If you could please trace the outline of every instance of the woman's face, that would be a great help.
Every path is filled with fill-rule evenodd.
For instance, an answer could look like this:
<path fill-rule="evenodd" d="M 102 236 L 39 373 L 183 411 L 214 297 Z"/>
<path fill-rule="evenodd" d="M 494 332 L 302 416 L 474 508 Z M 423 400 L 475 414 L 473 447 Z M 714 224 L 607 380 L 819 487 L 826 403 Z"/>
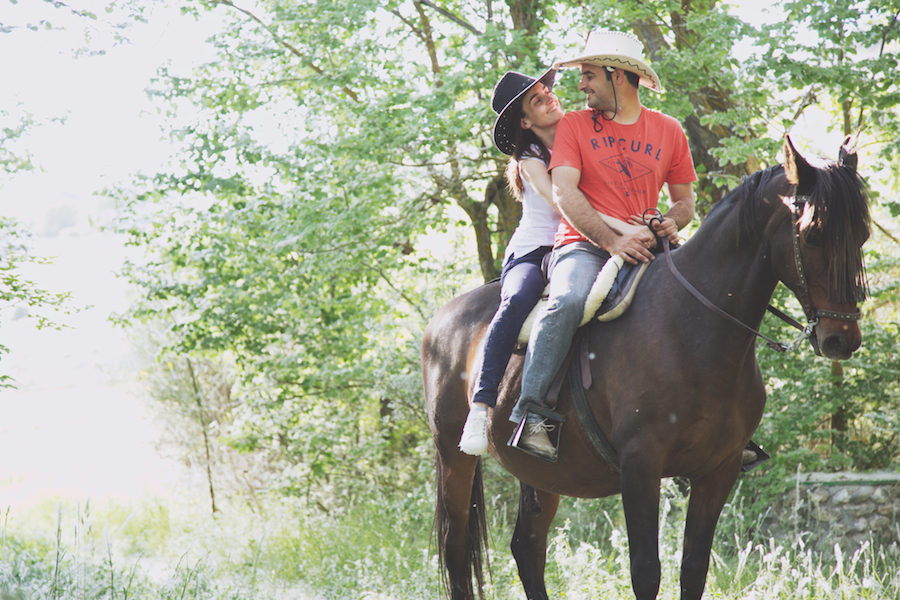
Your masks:
<path fill-rule="evenodd" d="M 555 127 L 564 115 L 557 97 L 543 83 L 538 83 L 524 95 L 522 107 L 524 115 L 520 125 L 525 129 Z"/>

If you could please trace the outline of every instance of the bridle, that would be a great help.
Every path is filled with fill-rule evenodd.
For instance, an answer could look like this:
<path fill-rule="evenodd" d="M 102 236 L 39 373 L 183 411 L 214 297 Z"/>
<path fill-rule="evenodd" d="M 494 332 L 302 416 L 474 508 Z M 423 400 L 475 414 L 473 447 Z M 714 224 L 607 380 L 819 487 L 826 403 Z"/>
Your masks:
<path fill-rule="evenodd" d="M 855 313 L 845 313 L 833 311 L 817 310 L 813 306 L 805 276 L 800 248 L 800 229 L 799 222 L 807 197 L 794 195 L 792 216 L 792 240 L 794 261 L 798 276 L 798 290 L 795 292 L 804 311 L 807 321 L 804 325 L 771 305 L 767 305 L 767 310 L 785 322 L 799 330 L 798 336 L 789 343 L 775 341 L 737 319 L 714 304 L 685 279 L 675 266 L 671 256 L 668 237 L 660 238 L 669 269 L 682 286 L 705 306 L 717 314 L 746 329 L 766 341 L 766 346 L 779 352 L 794 351 L 812 335 L 819 318 L 825 318 L 852 321 L 861 319 L 861 312 L 858 307 Z M 644 223 L 655 233 L 651 226 L 654 221 L 662 222 L 662 215 L 658 209 L 652 208 L 643 213 Z"/>
<path fill-rule="evenodd" d="M 794 195 L 794 210 L 792 214 L 792 240 L 794 260 L 798 275 L 798 289 L 796 293 L 809 323 L 816 324 L 819 317 L 841 320 L 860 320 L 861 312 L 858 306 L 854 313 L 848 313 L 820 310 L 815 309 L 811 300 L 805 276 L 800 249 L 800 233 L 799 220 L 802 215 L 802 208 L 806 203 L 807 197 Z"/>

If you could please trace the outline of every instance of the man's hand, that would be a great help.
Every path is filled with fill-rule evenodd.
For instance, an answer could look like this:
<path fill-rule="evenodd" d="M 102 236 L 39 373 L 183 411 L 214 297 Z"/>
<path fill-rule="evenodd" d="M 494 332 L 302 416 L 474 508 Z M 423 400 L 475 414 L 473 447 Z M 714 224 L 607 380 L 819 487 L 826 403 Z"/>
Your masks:
<path fill-rule="evenodd" d="M 650 222 L 650 226 L 659 238 L 668 237 L 671 245 L 679 244 L 680 239 L 678 235 L 678 226 L 675 220 L 669 217 L 663 217 L 661 221 L 658 219 L 654 219 Z M 646 226 L 642 217 L 633 215 L 629 219 L 629 224 Z"/>
<path fill-rule="evenodd" d="M 620 256 L 627 262 L 631 264 L 637 264 L 639 261 L 645 263 L 650 262 L 654 257 L 649 248 L 655 247 L 655 238 L 648 228 L 642 227 L 639 231 L 615 237 L 607 247 L 608 252 L 614 256 Z"/>

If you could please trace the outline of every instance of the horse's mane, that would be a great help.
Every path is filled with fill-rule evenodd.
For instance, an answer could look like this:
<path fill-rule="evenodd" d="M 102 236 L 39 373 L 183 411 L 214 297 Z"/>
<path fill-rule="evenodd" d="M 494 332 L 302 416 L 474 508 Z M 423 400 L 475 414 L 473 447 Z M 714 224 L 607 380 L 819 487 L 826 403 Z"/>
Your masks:
<path fill-rule="evenodd" d="M 806 244 L 821 247 L 828 261 L 828 283 L 842 303 L 863 301 L 867 294 L 867 283 L 863 259 L 862 246 L 870 234 L 870 217 L 867 185 L 855 168 L 835 161 L 825 161 L 814 166 L 815 179 L 802 182 L 802 188 L 795 192 L 798 198 L 806 203 L 800 222 L 801 233 Z M 708 218 L 727 207 L 739 209 L 740 232 L 753 238 L 760 234 L 755 225 L 764 206 L 766 193 L 770 182 L 784 173 L 784 166 L 777 165 L 745 177 L 741 185 L 726 196 L 709 214 Z"/>

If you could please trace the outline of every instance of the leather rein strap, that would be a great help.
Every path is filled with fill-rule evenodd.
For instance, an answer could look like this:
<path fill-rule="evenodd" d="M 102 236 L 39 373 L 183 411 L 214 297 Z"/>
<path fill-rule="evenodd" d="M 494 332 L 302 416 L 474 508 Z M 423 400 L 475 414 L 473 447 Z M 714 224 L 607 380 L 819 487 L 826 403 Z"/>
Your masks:
<path fill-rule="evenodd" d="M 671 256 L 668 237 L 661 240 L 669 269 L 682 286 L 711 311 L 740 326 L 766 341 L 766 346 L 779 352 L 795 350 L 807 339 L 811 336 L 819 317 L 844 320 L 858 320 L 862 316 L 859 309 L 854 313 L 842 313 L 833 311 L 815 310 L 810 299 L 800 251 L 800 237 L 799 218 L 805 202 L 805 197 L 795 197 L 794 205 L 795 209 L 792 213 L 792 239 L 794 260 L 798 275 L 798 290 L 797 294 L 807 318 L 807 322 L 805 326 L 769 304 L 767 310 L 788 324 L 800 330 L 798 337 L 790 343 L 778 342 L 768 337 L 737 319 L 714 304 L 695 288 L 676 268 Z M 661 220 L 662 216 L 657 210 L 655 215 L 647 219 L 645 214 L 645 221 L 649 227 L 653 220 Z"/>
<path fill-rule="evenodd" d="M 766 341 L 766 346 L 780 352 L 785 352 L 799 347 L 800 343 L 811 335 L 814 322 L 804 327 L 795 320 L 770 306 L 769 310 L 792 325 L 801 329 L 801 336 L 790 345 L 782 342 L 778 342 L 768 337 L 742 322 L 718 307 L 709 300 L 701 293 L 677 270 L 671 257 L 668 238 L 661 238 L 664 252 L 669 269 L 682 286 L 706 307 L 713 312 L 726 319 L 740 326 Z"/>

